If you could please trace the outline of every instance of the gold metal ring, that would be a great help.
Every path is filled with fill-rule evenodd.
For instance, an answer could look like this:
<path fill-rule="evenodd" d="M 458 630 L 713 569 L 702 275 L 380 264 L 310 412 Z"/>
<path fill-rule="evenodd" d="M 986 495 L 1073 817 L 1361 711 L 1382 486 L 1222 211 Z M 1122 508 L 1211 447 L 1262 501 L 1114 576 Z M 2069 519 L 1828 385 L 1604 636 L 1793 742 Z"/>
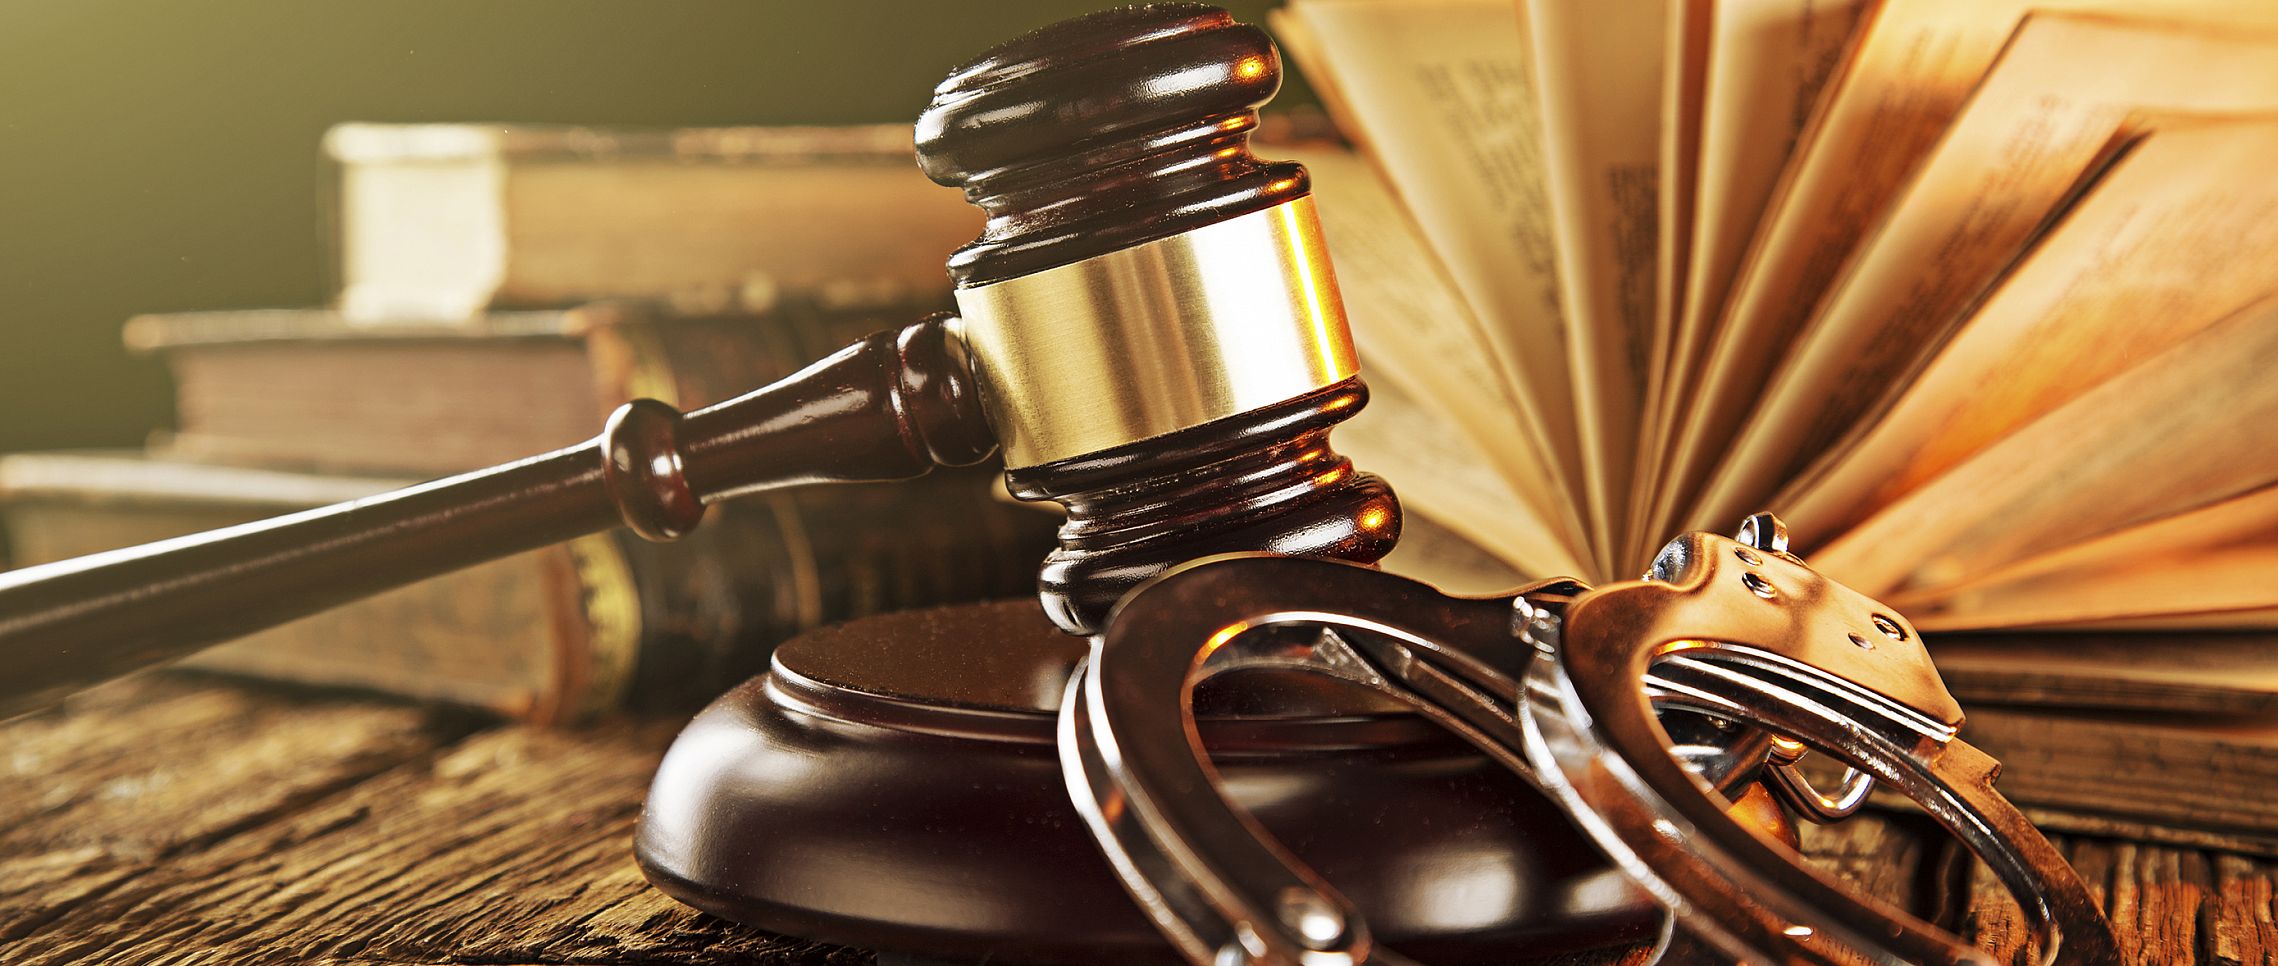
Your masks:
<path fill-rule="evenodd" d="M 1021 277 L 958 290 L 962 337 L 973 357 L 987 410 L 1011 469 L 1096 453 L 1289 399 L 1356 375 L 1358 364 L 1312 200 L 1307 197 L 1156 241 Z"/>

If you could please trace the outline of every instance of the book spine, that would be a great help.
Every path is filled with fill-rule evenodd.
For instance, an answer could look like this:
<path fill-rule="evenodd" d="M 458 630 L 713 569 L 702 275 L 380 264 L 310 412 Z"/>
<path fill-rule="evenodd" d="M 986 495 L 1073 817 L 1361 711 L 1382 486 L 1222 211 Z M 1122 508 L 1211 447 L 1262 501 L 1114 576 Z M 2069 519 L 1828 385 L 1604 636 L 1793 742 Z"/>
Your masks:
<path fill-rule="evenodd" d="M 549 586 L 562 589 L 552 602 L 554 662 L 558 710 L 548 718 L 576 719 L 613 709 L 624 704 L 634 681 L 649 621 L 642 608 L 638 579 L 617 534 L 597 534 L 576 539 L 562 545 L 561 564 L 548 571 Z"/>
<path fill-rule="evenodd" d="M 648 544 L 626 534 L 620 541 L 637 564 L 646 623 L 628 703 L 634 708 L 663 710 L 687 708 L 764 669 L 775 645 L 819 625 L 877 613 L 977 600 L 1034 597 L 1038 564 L 1053 545 L 1055 517 L 992 498 L 993 470 L 964 470 L 899 484 L 849 485 L 759 496 L 713 506 L 705 525 L 675 544 Z"/>
<path fill-rule="evenodd" d="M 255 644 L 227 646 L 203 666 L 285 680 L 359 687 L 483 707 L 536 722 L 566 721 L 619 707 L 682 708 L 763 669 L 774 644 L 823 623 L 887 610 L 1033 594 L 1037 563 L 1051 547 L 1052 516 L 990 499 L 994 469 L 942 474 L 907 484 L 834 487 L 756 497 L 710 508 L 706 523 L 677 543 L 660 545 L 623 533 L 584 538 L 518 558 L 513 580 L 452 575 L 407 590 L 386 609 L 359 603 L 321 618 L 322 631 L 283 627 Z M 855 339 L 919 316 L 927 306 L 898 299 L 855 307 L 785 296 L 760 316 L 680 317 L 657 321 L 652 307 L 636 302 L 600 303 L 569 311 L 552 338 L 510 345 L 494 338 L 429 343 L 318 336 L 304 342 L 161 346 L 178 370 L 205 352 L 212 361 L 249 363 L 191 385 L 254 384 L 294 359 L 324 361 L 341 382 L 363 383 L 386 371 L 417 380 L 423 371 L 403 359 L 509 361 L 522 368 L 516 392 L 550 402 L 549 409 L 603 411 L 634 398 L 654 398 L 687 410 L 717 402 L 784 376 Z M 496 451 L 501 459 L 532 453 L 584 423 L 528 413 L 494 422 L 453 450 L 402 443 L 419 437 L 415 407 L 368 406 L 345 418 L 358 433 L 316 432 L 314 423 L 283 430 L 252 419 L 278 465 L 304 465 L 334 450 L 397 472 L 453 472 L 473 454 Z M 234 507 L 239 517 L 146 521 L 145 531 L 108 542 L 78 536 L 21 561 L 54 559 L 246 521 L 280 508 Z M 145 512 L 82 507 L 80 516 Z M 482 384 L 451 383 L 473 400 Z"/>
<path fill-rule="evenodd" d="M 764 668 L 775 644 L 821 623 L 887 610 L 1033 593 L 1035 565 L 1050 544 L 1051 517 L 991 501 L 980 474 L 968 472 L 899 487 L 847 487 L 844 491 L 766 496 L 713 507 L 704 525 L 676 544 L 653 544 L 624 531 L 590 536 L 424 581 L 224 644 L 184 662 L 191 668 L 293 683 L 357 689 L 478 708 L 537 723 L 562 723 L 621 708 L 684 710 Z M 44 499 L 0 506 L 11 562 L 22 566 L 255 520 L 264 509 Z"/>

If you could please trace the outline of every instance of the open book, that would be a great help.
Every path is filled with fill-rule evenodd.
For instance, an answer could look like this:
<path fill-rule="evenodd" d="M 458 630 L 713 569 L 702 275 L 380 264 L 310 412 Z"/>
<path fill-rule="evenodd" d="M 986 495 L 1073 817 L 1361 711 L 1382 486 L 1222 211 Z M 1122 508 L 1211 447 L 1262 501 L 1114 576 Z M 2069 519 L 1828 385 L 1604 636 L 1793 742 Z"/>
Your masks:
<path fill-rule="evenodd" d="M 2278 7 L 2263 0 L 2097 2 L 1758 0 L 1291 0 L 1275 27 L 1356 148 L 1290 149 L 1309 166 L 1376 402 L 1339 435 L 1340 446 L 1394 480 L 1411 510 L 1524 574 L 1617 579 L 1641 573 L 1659 543 L 1685 529 L 1727 530 L 1755 509 L 1779 512 L 1813 565 L 1935 628 L 2278 627 Z"/>

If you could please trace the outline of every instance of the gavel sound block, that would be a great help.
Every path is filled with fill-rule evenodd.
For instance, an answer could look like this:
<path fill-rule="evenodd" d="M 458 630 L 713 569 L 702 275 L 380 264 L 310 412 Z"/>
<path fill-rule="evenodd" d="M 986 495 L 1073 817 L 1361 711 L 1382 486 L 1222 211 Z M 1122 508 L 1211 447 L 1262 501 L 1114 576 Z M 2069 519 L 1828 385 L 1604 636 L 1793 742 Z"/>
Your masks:
<path fill-rule="evenodd" d="M 706 503 L 781 485 L 902 479 L 1002 452 L 1012 493 L 1066 507 L 1059 548 L 1043 565 L 1041 601 L 885 617 L 819 633 L 780 650 L 770 674 L 725 696 L 691 725 L 660 768 L 636 848 L 651 881 L 694 906 L 769 928 L 853 944 L 1010 960 L 1170 959 L 1085 836 L 1057 776 L 1050 713 L 1083 643 L 1124 591 L 1173 564 L 1212 553 L 1255 549 L 1374 562 L 1396 541 L 1400 514 L 1390 489 L 1331 450 L 1327 433 L 1366 402 L 1302 167 L 1256 159 L 1246 141 L 1281 72 L 1268 38 L 1209 7 L 1174 5 L 1108 12 L 1044 28 L 953 72 L 918 125 L 924 168 L 989 212 L 985 234 L 950 258 L 961 312 L 874 336 L 766 389 L 685 415 L 647 400 L 621 408 L 591 443 L 380 497 L 158 544 L 0 574 L 0 715 L 23 711 L 105 678 L 426 576 L 618 525 L 667 540 L 699 524 Z M 1430 962 L 1502 961 L 1518 941 L 1534 951 L 1642 935 L 1656 919 L 1543 798 L 1374 699 L 1312 681 L 1253 681 L 1203 698 L 1234 794 L 1306 859 L 1371 908 L 1380 936 Z"/>

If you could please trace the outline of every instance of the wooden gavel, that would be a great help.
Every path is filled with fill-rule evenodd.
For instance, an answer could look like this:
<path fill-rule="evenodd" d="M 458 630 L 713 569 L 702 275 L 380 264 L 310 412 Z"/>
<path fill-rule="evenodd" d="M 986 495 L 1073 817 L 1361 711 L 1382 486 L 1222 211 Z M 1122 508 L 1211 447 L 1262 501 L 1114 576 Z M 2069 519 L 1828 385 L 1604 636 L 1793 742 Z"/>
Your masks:
<path fill-rule="evenodd" d="M 1093 633 L 1125 590 L 1175 563 L 1212 553 L 1254 549 L 1373 562 L 1397 540 L 1400 513 L 1390 489 L 1329 449 L 1327 433 L 1367 400 L 1302 166 L 1256 159 L 1247 140 L 1280 80 L 1279 59 L 1265 34 L 1207 6 L 1113 11 L 1035 31 L 948 77 L 918 122 L 919 159 L 927 174 L 988 211 L 986 231 L 948 260 L 960 311 L 869 337 L 768 388 L 685 415 L 649 399 L 618 408 L 597 438 L 578 446 L 357 501 L 217 531 L 0 574 L 0 717 L 38 707 L 82 687 L 225 640 L 436 574 L 622 524 L 656 541 L 687 533 L 715 500 L 795 484 L 906 479 L 1003 452 L 1011 492 L 1067 508 L 1059 546 L 1042 568 L 1041 595 L 1053 620 L 1070 633 Z"/>

